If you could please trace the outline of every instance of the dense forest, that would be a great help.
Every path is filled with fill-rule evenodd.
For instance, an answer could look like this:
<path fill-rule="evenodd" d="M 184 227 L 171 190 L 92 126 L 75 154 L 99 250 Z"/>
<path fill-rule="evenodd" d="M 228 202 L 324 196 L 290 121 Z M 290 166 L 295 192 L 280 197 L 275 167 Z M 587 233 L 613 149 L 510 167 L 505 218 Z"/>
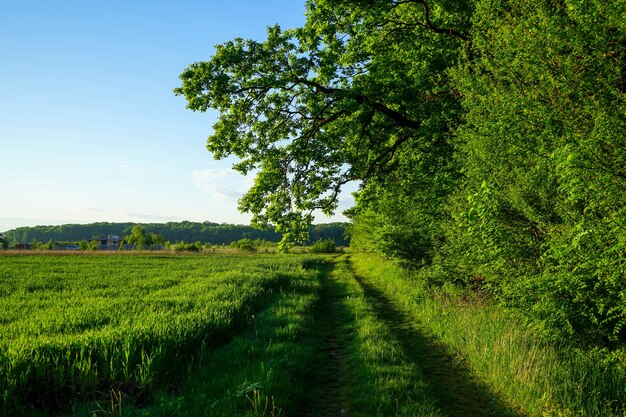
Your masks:
<path fill-rule="evenodd" d="M 184 222 L 153 223 L 141 224 L 147 233 L 154 233 L 161 236 L 163 241 L 178 242 L 198 242 L 216 245 L 228 244 L 244 238 L 264 240 L 270 242 L 278 242 L 283 237 L 271 227 L 260 229 L 243 225 L 221 224 L 206 222 Z M 132 230 L 136 223 L 113 223 L 101 222 L 88 224 L 71 224 L 52 226 L 21 227 L 5 232 L 5 238 L 8 244 L 23 243 L 29 243 L 34 240 L 41 242 L 76 242 L 100 236 L 117 235 L 121 237 L 132 235 Z M 320 239 L 333 239 L 337 245 L 344 246 L 348 245 L 345 234 L 346 223 L 329 223 L 323 224 L 311 225 L 309 233 L 311 241 L 306 243 L 314 242 Z"/>
<path fill-rule="evenodd" d="M 353 220 L 352 247 L 396 258 L 434 285 L 457 285 L 490 292 L 503 304 L 517 308 L 550 339 L 573 338 L 585 343 L 611 345 L 626 340 L 626 47 L 626 5 L 623 0 L 309 0 L 304 27 L 287 30 L 270 26 L 265 42 L 237 39 L 218 46 L 208 61 L 191 64 L 181 75 L 181 86 L 174 91 L 186 98 L 188 108 L 195 111 L 217 110 L 220 115 L 206 146 L 218 159 L 233 155 L 241 160 L 233 168 L 243 173 L 258 170 L 254 185 L 239 203 L 242 210 L 253 214 L 256 227 L 275 225 L 283 235 L 282 247 L 306 239 L 314 210 L 334 211 L 341 188 L 350 181 L 361 181 L 355 207 L 349 213 Z"/>

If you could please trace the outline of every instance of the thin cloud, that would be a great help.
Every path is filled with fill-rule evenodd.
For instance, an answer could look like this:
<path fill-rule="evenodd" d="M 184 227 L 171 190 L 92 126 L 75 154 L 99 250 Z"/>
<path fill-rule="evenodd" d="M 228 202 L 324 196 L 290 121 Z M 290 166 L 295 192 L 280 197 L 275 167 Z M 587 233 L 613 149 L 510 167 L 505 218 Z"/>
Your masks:
<path fill-rule="evenodd" d="M 152 222 L 160 222 L 175 221 L 179 219 L 170 216 L 162 215 L 141 211 L 137 211 L 118 208 L 109 208 L 87 207 L 83 210 L 90 213 L 96 213 L 109 219 L 113 219 L 116 221 L 129 221 Z"/>
<path fill-rule="evenodd" d="M 145 212 L 131 211 L 126 212 L 129 216 L 137 218 L 147 222 L 160 222 L 175 221 L 179 219 L 176 219 L 171 216 L 159 215 Z"/>
<path fill-rule="evenodd" d="M 205 169 L 192 172 L 192 179 L 195 186 L 204 192 L 214 197 L 223 201 L 237 201 L 247 190 L 251 184 L 249 179 L 230 169 Z"/>

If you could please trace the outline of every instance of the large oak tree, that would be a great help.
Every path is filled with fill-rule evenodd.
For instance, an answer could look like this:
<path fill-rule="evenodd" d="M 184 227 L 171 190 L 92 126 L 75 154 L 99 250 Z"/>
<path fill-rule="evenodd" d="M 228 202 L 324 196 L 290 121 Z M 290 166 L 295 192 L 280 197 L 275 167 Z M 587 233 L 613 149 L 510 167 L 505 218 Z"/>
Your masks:
<path fill-rule="evenodd" d="M 241 159 L 233 168 L 244 174 L 256 172 L 255 184 L 240 201 L 240 209 L 254 214 L 253 223 L 262 226 L 275 223 L 285 234 L 285 243 L 304 240 L 315 209 L 330 214 L 337 208 L 337 198 L 343 185 L 354 180 L 362 181 L 366 191 L 370 182 L 389 185 L 408 180 L 398 171 L 407 168 L 406 154 L 418 168 L 420 156 L 449 152 L 447 141 L 457 121 L 460 97 L 448 80 L 447 69 L 456 64 L 468 41 L 468 7 L 466 2 L 444 1 L 431 4 L 425 1 L 340 1 L 321 0 L 307 2 L 307 22 L 303 28 L 282 31 L 278 26 L 270 27 L 265 42 L 239 39 L 219 45 L 209 61 L 192 64 L 181 75 L 182 85 L 175 92 L 186 97 L 189 108 L 196 111 L 219 110 L 219 117 L 206 147 L 219 159 L 233 154 Z M 434 169 L 427 163 L 426 172 Z"/>

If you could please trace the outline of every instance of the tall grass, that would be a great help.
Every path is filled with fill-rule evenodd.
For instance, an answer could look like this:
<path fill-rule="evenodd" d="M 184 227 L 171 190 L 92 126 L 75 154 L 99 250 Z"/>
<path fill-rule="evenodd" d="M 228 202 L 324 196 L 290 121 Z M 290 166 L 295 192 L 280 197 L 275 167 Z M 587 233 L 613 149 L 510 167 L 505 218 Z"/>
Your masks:
<path fill-rule="evenodd" d="M 227 256 L 221 257 L 159 256 L 33 256 L 3 256 L 0 263 L 0 314 L 0 389 L 3 416 L 27 415 L 65 408 L 72 402 L 92 398 L 98 393 L 116 389 L 139 398 L 153 391 L 155 387 L 175 382 L 183 370 L 193 363 L 195 354 L 205 346 L 218 344 L 228 339 L 249 320 L 287 279 L 302 273 L 301 260 L 296 258 Z"/>
<path fill-rule="evenodd" d="M 408 360 L 400 342 L 389 327 L 378 318 L 344 260 L 334 262 L 319 258 L 305 264 L 311 271 L 294 277 L 276 292 L 276 299 L 253 317 L 248 330 L 217 349 L 207 351 L 175 393 L 158 391 L 152 404 L 141 406 L 126 404 L 123 415 L 130 417 L 183 415 L 188 416 L 326 416 L 330 415 L 371 416 L 443 416 L 430 397 L 417 365 Z M 90 409 L 82 406 L 77 412 Z"/>
<path fill-rule="evenodd" d="M 311 331 L 313 325 L 315 308 L 319 300 L 319 283 L 316 269 L 301 270 L 274 291 L 274 300 L 252 316 L 246 330 L 221 346 L 206 350 L 188 371 L 174 393 L 169 390 L 158 390 L 151 404 L 133 404 L 130 399 L 124 400 L 124 417 L 142 416 L 184 416 L 195 417 L 228 416 L 270 417 L 304 415 L 310 410 L 310 399 L 308 395 L 311 388 L 309 376 L 315 351 L 319 343 L 318 335 Z M 78 407 L 74 415 L 86 415 L 97 406 L 86 404 Z M 104 411 L 109 412 L 109 407 L 103 406 Z"/>
<path fill-rule="evenodd" d="M 586 351 L 566 343 L 557 344 L 544 342 L 525 324 L 509 311 L 492 303 L 489 299 L 473 293 L 440 290 L 433 291 L 425 287 L 423 282 L 415 272 L 411 273 L 389 262 L 372 255 L 354 254 L 352 260 L 356 273 L 381 290 L 425 328 L 436 338 L 446 345 L 465 361 L 472 371 L 492 389 L 525 414 L 536 416 L 622 416 L 626 414 L 626 357 L 624 349 L 611 352 L 600 350 Z"/>
<path fill-rule="evenodd" d="M 79 415 L 99 414 L 133 416 L 315 416 L 338 415 L 363 416 L 519 415 L 556 416 L 621 416 L 626 410 L 626 370 L 623 351 L 585 351 L 567 344 L 555 345 L 543 341 L 519 319 L 478 293 L 460 292 L 452 288 L 436 290 L 426 287 L 422 278 L 379 258 L 362 254 L 336 258 L 289 256 L 187 256 L 144 254 L 139 256 L 33 255 L 0 257 L 0 320 L 0 389 L 3 416 L 45 416 L 61 410 Z"/>

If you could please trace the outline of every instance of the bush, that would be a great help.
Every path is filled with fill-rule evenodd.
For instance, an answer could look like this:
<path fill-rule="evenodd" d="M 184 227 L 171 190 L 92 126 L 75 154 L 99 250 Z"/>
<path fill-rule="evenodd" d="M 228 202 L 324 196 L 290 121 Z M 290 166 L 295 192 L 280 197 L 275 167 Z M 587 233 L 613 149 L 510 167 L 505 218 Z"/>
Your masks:
<path fill-rule="evenodd" d="M 313 243 L 310 249 L 310 253 L 332 253 L 336 252 L 336 242 L 332 239 L 320 239 Z"/>
<path fill-rule="evenodd" d="M 174 244 L 167 242 L 165 246 L 167 250 L 171 250 L 175 252 L 202 252 L 202 244 L 199 242 L 189 243 L 185 243 L 184 241 L 180 241 Z"/>
<path fill-rule="evenodd" d="M 243 252 L 251 253 L 257 251 L 257 247 L 260 246 L 260 241 L 247 238 L 242 239 L 238 240 L 231 243 L 230 246 L 235 248 Z"/>

